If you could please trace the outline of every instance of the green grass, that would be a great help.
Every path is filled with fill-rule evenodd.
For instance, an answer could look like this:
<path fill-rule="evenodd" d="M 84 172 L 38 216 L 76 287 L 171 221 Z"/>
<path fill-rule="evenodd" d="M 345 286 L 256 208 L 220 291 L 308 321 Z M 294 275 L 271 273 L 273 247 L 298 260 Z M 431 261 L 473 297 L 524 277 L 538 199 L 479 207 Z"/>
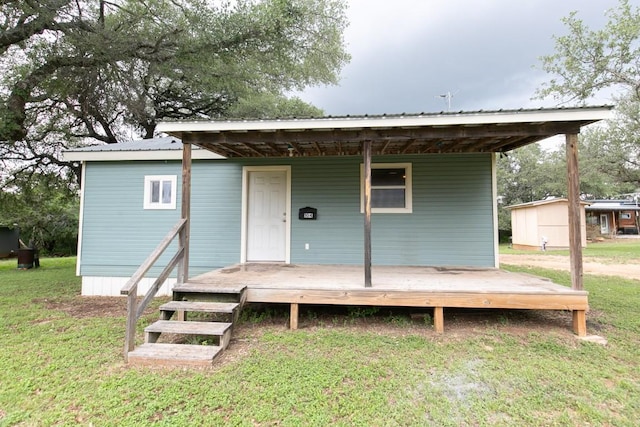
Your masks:
<path fill-rule="evenodd" d="M 445 334 L 439 337 L 423 320 L 416 322 L 380 310 L 380 321 L 368 318 L 365 328 L 360 313 L 345 312 L 342 322 L 323 322 L 322 313 L 301 317 L 301 330 L 287 331 L 284 310 L 272 310 L 264 321 L 250 316 L 238 329 L 227 355 L 212 369 L 158 369 L 128 368 L 121 359 L 125 321 L 122 315 L 96 316 L 69 313 L 69 307 L 86 305 L 86 298 L 78 297 L 80 285 L 74 274 L 74 259 L 43 259 L 41 270 L 17 271 L 15 261 L 0 262 L 0 345 L 0 425 L 246 425 L 321 426 L 492 425 L 636 425 L 640 415 L 640 283 L 623 279 L 585 276 L 593 312 L 588 316 L 589 330 L 609 339 L 608 347 L 576 340 L 569 331 L 570 313 L 566 313 L 544 330 L 537 314 L 516 315 L 500 314 L 499 321 L 489 322 L 480 317 L 466 329 L 445 316 Z M 569 274 L 547 270 L 512 268 L 549 277 L 568 286 Z M 512 327 L 519 320 L 521 328 Z"/>
<path fill-rule="evenodd" d="M 599 258 L 605 262 L 611 262 L 622 263 L 634 260 L 640 260 L 640 239 L 619 239 L 619 240 L 600 242 L 588 243 L 587 247 L 583 249 L 583 257 Z M 570 255 L 568 250 L 531 251 L 510 249 L 508 245 L 504 244 L 500 246 L 500 253 L 505 254 L 523 254 L 552 255 Z"/>

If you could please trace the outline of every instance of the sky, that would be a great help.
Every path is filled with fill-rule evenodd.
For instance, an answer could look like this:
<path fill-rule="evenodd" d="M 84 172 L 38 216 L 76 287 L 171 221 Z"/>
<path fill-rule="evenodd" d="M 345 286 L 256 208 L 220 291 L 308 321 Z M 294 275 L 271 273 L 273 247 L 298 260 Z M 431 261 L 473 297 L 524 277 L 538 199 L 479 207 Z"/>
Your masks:
<path fill-rule="evenodd" d="M 343 68 L 338 86 L 312 87 L 296 95 L 325 111 L 325 115 L 348 115 L 434 112 L 447 111 L 450 93 L 451 111 L 465 111 L 552 107 L 557 106 L 554 100 L 532 100 L 536 89 L 550 77 L 541 68 L 540 56 L 554 53 L 554 37 L 568 33 L 561 19 L 575 10 L 590 29 L 601 29 L 606 22 L 605 12 L 617 6 L 617 0 L 346 0 L 349 6 L 347 13 L 350 24 L 344 34 L 347 50 L 352 57 L 350 63 Z M 607 99 L 594 100 L 599 104 L 607 103 Z"/>

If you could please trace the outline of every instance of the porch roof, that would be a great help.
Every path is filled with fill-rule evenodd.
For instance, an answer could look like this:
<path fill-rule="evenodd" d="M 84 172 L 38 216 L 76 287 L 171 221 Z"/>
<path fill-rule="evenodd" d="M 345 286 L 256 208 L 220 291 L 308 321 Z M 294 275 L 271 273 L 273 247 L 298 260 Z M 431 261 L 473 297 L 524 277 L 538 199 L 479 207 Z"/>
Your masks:
<path fill-rule="evenodd" d="M 435 113 L 307 118 L 201 121 L 165 121 L 158 124 L 157 130 L 195 144 L 226 157 L 274 157 L 348 155 L 362 155 L 362 141 L 371 141 L 373 155 L 397 154 L 504 152 L 560 134 L 578 134 L 581 127 L 610 117 L 611 106 L 594 106 L 569 108 L 504 110 L 446 113 Z"/>

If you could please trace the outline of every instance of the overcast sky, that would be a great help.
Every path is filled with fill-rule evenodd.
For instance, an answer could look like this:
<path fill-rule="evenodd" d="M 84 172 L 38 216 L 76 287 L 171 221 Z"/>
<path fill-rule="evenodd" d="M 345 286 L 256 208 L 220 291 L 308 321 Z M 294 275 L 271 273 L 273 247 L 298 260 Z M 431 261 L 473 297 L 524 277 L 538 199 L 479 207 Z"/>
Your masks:
<path fill-rule="evenodd" d="M 351 61 L 342 71 L 339 86 L 309 88 L 298 96 L 324 110 L 328 115 L 436 112 L 447 110 L 447 99 L 439 95 L 451 94 L 451 111 L 461 111 L 550 107 L 555 105 L 551 101 L 531 100 L 537 87 L 549 77 L 540 69 L 539 56 L 554 53 L 553 35 L 563 35 L 567 32 L 560 19 L 577 10 L 580 18 L 592 29 L 601 28 L 606 21 L 605 11 L 618 5 L 616 0 L 346 0 L 349 5 L 348 16 L 351 24 L 344 34 L 347 48 L 352 57 Z"/>

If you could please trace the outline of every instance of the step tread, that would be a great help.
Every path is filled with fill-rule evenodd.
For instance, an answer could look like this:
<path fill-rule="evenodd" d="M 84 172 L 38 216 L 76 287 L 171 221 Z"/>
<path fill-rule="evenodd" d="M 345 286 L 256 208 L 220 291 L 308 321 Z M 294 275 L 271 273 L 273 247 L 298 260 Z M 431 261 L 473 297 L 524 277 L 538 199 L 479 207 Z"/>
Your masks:
<path fill-rule="evenodd" d="M 225 322 L 206 322 L 184 321 L 159 320 L 145 328 L 145 332 L 158 333 L 184 334 L 193 335 L 201 335 L 222 336 L 227 330 L 231 328 L 232 324 Z"/>
<path fill-rule="evenodd" d="M 173 286 L 173 292 L 181 292 L 185 293 L 189 292 L 194 293 L 225 294 L 239 294 L 243 292 L 247 287 L 246 285 L 228 286 L 218 286 L 210 284 L 205 283 L 193 282 L 188 282 L 181 284 Z"/>
<path fill-rule="evenodd" d="M 213 360 L 223 349 L 218 346 L 192 345 L 182 344 L 153 343 L 146 343 L 137 347 L 127 355 L 129 363 L 134 364 L 166 365 L 171 366 L 181 365 L 204 366 L 208 366 L 212 364 Z"/>
<path fill-rule="evenodd" d="M 171 301 L 159 307 L 160 311 L 172 311 L 183 310 L 191 312 L 202 312 L 225 313 L 231 314 L 238 308 L 239 304 L 237 303 L 210 302 L 192 301 Z"/>

